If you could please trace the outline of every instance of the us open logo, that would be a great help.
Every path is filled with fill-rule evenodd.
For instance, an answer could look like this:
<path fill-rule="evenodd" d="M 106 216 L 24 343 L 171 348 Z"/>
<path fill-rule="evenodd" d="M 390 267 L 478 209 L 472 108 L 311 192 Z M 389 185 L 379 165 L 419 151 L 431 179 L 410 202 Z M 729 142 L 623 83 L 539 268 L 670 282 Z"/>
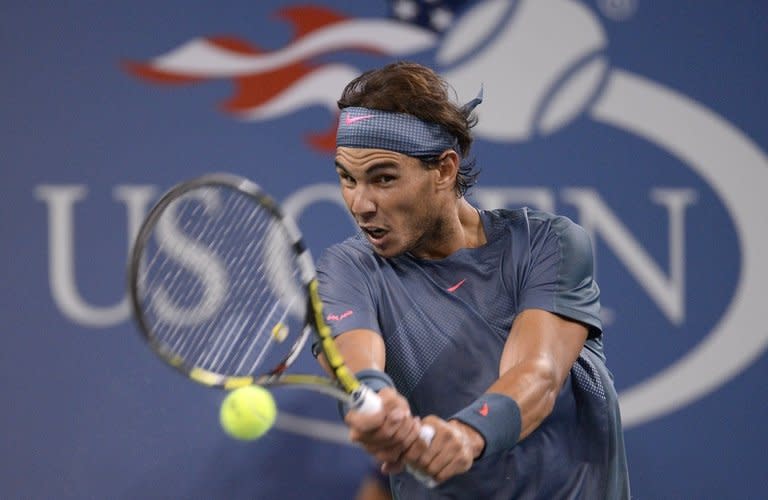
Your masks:
<path fill-rule="evenodd" d="M 266 52 L 234 40 L 196 38 L 148 61 L 129 65 L 133 74 L 149 81 L 176 84 L 226 78 L 241 83 L 223 108 L 239 120 L 266 122 L 317 104 L 327 107 L 330 119 L 308 140 L 311 148 L 330 149 L 336 99 L 343 85 L 359 73 L 359 69 L 326 56 L 328 62 L 311 66 L 305 63 L 315 56 L 360 49 L 399 59 L 416 59 L 437 68 L 465 101 L 475 95 L 481 82 L 486 88 L 487 104 L 480 107 L 480 122 L 474 131 L 479 143 L 490 148 L 533 148 L 537 153 L 556 141 L 575 123 L 587 123 L 633 142 L 634 146 L 673 166 L 674 185 L 648 183 L 651 203 L 667 229 L 651 237 L 635 235 L 625 222 L 626 212 L 615 210 L 598 189 L 575 180 L 555 193 L 551 188 L 498 185 L 485 178 L 473 196 L 482 207 L 512 206 L 522 202 L 558 212 L 557 201 L 567 204 L 597 244 L 598 273 L 602 273 L 607 254 L 655 308 L 655 319 L 608 317 L 609 330 L 621 326 L 626 330 L 616 334 L 610 349 L 622 349 L 620 335 L 642 339 L 648 328 L 686 326 L 689 338 L 675 340 L 679 352 L 663 357 L 665 364 L 647 373 L 637 366 L 635 379 L 619 393 L 626 427 L 648 422 L 693 402 L 721 386 L 761 356 L 768 343 L 768 329 L 761 324 L 762 285 L 768 278 L 768 234 L 764 231 L 768 202 L 754 186 L 768 186 L 768 158 L 741 130 L 699 102 L 649 79 L 613 66 L 606 55 L 609 41 L 597 15 L 582 2 L 570 0 L 487 0 L 462 13 L 443 35 L 388 19 L 349 18 L 315 5 L 283 9 L 283 17 L 294 25 L 296 37 L 284 48 Z M 72 276 L 61 270 L 72 257 L 68 232 L 74 203 L 85 196 L 74 187 L 38 186 L 37 195 L 49 208 L 52 295 L 63 312 L 78 321 L 101 313 L 100 325 L 128 318 L 125 303 L 106 308 L 87 307 L 79 297 Z M 708 273 L 700 248 L 707 243 L 704 227 L 689 227 L 686 219 L 706 197 L 735 236 L 723 245 L 731 249 L 727 284 L 710 283 L 711 288 L 722 287 L 715 299 L 688 285 L 692 277 Z M 286 211 L 298 220 L 308 206 L 324 200 L 342 205 L 335 184 L 303 186 L 283 202 Z M 152 194 L 151 187 L 131 187 L 116 191 L 129 212 L 130 227 L 135 227 Z M 689 320 L 707 305 L 714 317 L 702 323 Z M 647 248 L 661 244 L 664 263 Z M 627 163 L 635 172 L 646 165 L 629 157 Z M 622 301 L 620 294 L 603 297 L 610 313 L 610 301 Z M 657 331 L 658 351 L 666 348 Z M 579 173 L 567 172 L 566 177 L 579 179 Z M 257 86 L 271 81 L 268 91 Z M 689 179 L 701 189 L 686 186 Z"/>

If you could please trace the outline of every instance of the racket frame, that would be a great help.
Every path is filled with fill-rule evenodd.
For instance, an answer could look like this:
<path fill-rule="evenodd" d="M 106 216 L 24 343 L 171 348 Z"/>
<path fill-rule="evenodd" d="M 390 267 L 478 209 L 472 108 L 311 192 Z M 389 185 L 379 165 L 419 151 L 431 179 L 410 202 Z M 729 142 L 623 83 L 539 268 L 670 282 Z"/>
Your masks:
<path fill-rule="evenodd" d="M 176 184 L 162 195 L 148 213 L 134 240 L 128 267 L 129 294 L 135 320 L 144 339 L 162 360 L 192 380 L 206 386 L 228 390 L 254 384 L 269 387 L 297 387 L 323 393 L 358 408 L 371 404 L 368 400 L 373 392 L 359 382 L 346 365 L 332 338 L 332 333 L 324 319 L 314 264 L 311 255 L 295 222 L 283 213 L 278 203 L 257 184 L 243 177 L 227 173 L 210 173 Z M 264 375 L 254 375 L 236 376 L 218 373 L 196 366 L 168 349 L 153 333 L 143 311 L 140 284 L 140 273 L 144 248 L 149 239 L 156 224 L 167 208 L 186 193 L 207 186 L 217 186 L 236 190 L 248 196 L 267 211 L 274 220 L 284 228 L 290 239 L 290 246 L 296 255 L 303 286 L 306 290 L 307 303 L 306 326 L 281 363 Z M 334 380 L 318 375 L 289 374 L 283 373 L 296 359 L 310 336 L 314 330 L 320 348 L 326 359 Z"/>

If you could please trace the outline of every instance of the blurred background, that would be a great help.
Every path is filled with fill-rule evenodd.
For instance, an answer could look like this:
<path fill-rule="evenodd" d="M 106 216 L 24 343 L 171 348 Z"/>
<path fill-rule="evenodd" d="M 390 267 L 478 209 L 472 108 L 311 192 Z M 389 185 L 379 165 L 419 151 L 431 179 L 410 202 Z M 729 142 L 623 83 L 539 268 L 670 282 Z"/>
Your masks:
<path fill-rule="evenodd" d="M 315 254 L 355 231 L 337 195 L 332 159 L 335 101 L 345 83 L 362 71 L 401 59 L 423 62 L 442 72 L 464 102 L 485 88 L 473 152 L 483 173 L 470 198 L 481 208 L 531 206 L 568 215 L 591 233 L 603 299 L 607 356 L 621 396 L 633 493 L 636 499 L 764 498 L 768 365 L 763 283 L 768 279 L 768 209 L 767 42 L 768 3 L 757 1 L 678 0 L 673 2 L 641 0 L 332 1 L 188 2 L 0 2 L 0 144 L 1 310 L 0 386 L 5 404 L 0 416 L 0 498 L 223 498 L 352 499 L 372 466 L 364 453 L 348 444 L 332 401 L 285 390 L 274 393 L 282 410 L 278 427 L 253 444 L 233 441 L 218 428 L 218 406 L 224 394 L 194 385 L 162 364 L 142 342 L 130 317 L 125 281 L 127 251 L 143 215 L 161 193 L 180 180 L 211 171 L 229 171 L 250 177 L 275 195 L 300 224 Z M 317 369 L 307 352 L 297 363 L 302 371 Z"/>

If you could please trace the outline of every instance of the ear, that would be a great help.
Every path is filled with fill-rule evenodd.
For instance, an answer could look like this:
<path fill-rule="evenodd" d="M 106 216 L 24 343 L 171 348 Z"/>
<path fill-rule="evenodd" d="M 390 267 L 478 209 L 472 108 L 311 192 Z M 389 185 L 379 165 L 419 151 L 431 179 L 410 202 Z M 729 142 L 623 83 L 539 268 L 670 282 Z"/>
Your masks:
<path fill-rule="evenodd" d="M 458 155 L 454 150 L 450 149 L 445 151 L 440 155 L 437 166 L 437 170 L 439 175 L 437 183 L 438 188 L 441 189 L 454 190 L 459 169 L 460 160 Z"/>

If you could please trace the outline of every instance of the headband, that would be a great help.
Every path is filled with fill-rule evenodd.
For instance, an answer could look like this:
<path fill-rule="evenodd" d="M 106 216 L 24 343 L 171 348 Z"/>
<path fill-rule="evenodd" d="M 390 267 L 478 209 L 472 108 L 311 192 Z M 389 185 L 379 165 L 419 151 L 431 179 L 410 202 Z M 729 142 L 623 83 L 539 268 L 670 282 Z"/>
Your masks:
<path fill-rule="evenodd" d="M 336 140 L 337 147 L 365 148 L 390 150 L 414 157 L 427 157 L 436 156 L 448 149 L 456 149 L 458 140 L 440 125 L 436 123 L 424 121 L 410 114 L 391 112 L 362 107 L 348 107 L 341 110 Z M 469 112 L 482 102 L 482 87 L 478 96 L 462 107 L 462 111 Z"/>

